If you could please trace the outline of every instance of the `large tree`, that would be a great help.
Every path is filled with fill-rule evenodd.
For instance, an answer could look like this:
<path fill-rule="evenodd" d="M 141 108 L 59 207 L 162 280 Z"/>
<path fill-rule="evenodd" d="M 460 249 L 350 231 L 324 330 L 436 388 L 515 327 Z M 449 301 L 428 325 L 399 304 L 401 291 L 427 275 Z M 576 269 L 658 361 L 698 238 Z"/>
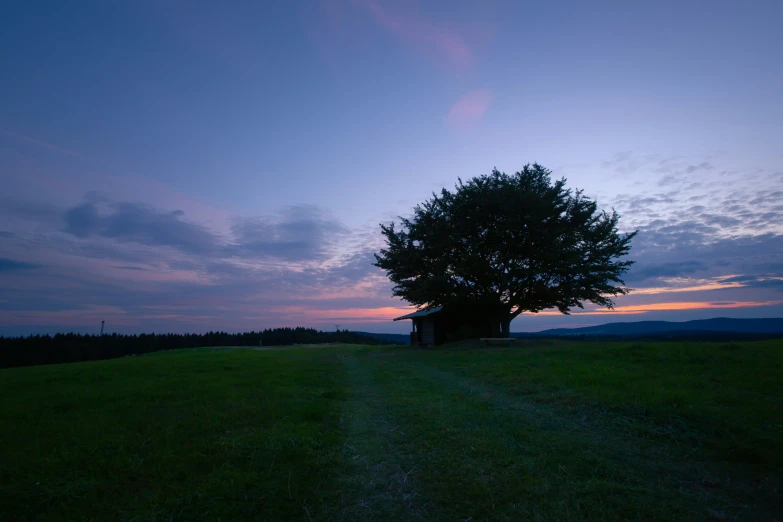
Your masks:
<path fill-rule="evenodd" d="M 496 170 L 465 182 L 460 179 L 454 191 L 446 190 L 417 206 L 411 219 L 400 218 L 402 226 L 380 225 L 387 244 L 375 257 L 377 266 L 385 270 L 394 285 L 392 293 L 421 308 L 440 306 L 470 306 L 491 317 L 492 335 L 508 337 L 511 320 L 522 313 L 554 308 L 565 314 L 587 302 L 610 308 L 614 305 L 612 297 L 629 293 L 621 278 L 633 262 L 625 259 L 636 232 L 621 234 L 618 230 L 619 215 L 598 210 L 597 203 L 576 190 L 567 189 L 565 178 L 552 182 L 551 171 L 534 163 L 511 175 Z"/>

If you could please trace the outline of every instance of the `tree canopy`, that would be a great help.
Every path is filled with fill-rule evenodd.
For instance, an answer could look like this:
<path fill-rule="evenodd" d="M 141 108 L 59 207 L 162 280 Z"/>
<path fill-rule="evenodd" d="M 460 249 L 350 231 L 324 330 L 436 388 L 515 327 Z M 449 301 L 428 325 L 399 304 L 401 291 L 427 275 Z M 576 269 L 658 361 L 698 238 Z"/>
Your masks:
<path fill-rule="evenodd" d="M 567 315 L 573 307 L 583 308 L 584 301 L 612 309 L 612 297 L 629 293 L 621 278 L 633 262 L 625 259 L 636 232 L 621 234 L 618 230 L 619 214 L 598 210 L 597 202 L 585 196 L 581 190 L 567 190 L 565 178 L 552 182 L 550 170 L 534 163 L 511 175 L 494 169 L 491 174 L 476 177 L 466 182 L 459 179 L 454 191 L 444 190 L 415 207 L 412 219 L 400 218 L 400 224 L 380 225 L 387 245 L 375 257 L 377 266 L 385 270 L 394 285 L 392 293 L 421 308 L 460 306 L 471 306 L 491 314 L 494 335 L 508 336 L 510 321 L 522 313 L 554 308 Z"/>

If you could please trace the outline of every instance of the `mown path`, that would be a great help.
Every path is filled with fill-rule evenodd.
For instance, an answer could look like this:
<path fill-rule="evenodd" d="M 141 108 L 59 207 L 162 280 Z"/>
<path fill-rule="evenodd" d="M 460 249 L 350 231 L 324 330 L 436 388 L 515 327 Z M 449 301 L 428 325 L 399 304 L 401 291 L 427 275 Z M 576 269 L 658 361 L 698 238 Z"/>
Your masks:
<path fill-rule="evenodd" d="M 343 449 L 346 472 L 341 487 L 341 499 L 342 511 L 337 518 L 347 520 L 419 519 L 426 514 L 426 501 L 418 491 L 418 471 L 415 462 L 416 458 L 406 446 L 407 435 L 388 406 L 376 379 L 368 367 L 353 355 L 344 355 L 343 359 L 349 381 L 350 396 L 340 423 L 347 434 Z"/>
<path fill-rule="evenodd" d="M 345 434 L 344 465 L 341 475 L 341 511 L 333 518 L 343 520 L 773 520 L 782 507 L 768 490 L 753 488 L 741 477 L 701 458 L 699 433 L 672 418 L 663 423 L 575 400 L 569 407 L 545 404 L 403 355 L 386 352 L 341 353 L 349 390 L 341 423 Z"/>

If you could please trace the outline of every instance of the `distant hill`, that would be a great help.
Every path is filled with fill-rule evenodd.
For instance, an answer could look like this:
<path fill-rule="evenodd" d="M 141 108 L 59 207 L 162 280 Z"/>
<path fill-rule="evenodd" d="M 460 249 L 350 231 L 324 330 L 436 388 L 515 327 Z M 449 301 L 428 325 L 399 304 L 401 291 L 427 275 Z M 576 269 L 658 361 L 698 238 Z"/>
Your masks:
<path fill-rule="evenodd" d="M 717 332 L 752 334 L 783 334 L 783 318 L 742 319 L 722 318 L 709 319 L 680 322 L 656 321 L 648 321 L 613 323 L 589 327 L 568 329 L 564 328 L 546 330 L 532 334 L 528 333 L 511 333 L 515 337 L 546 336 L 591 336 L 595 335 L 632 336 L 659 334 L 677 334 Z"/>
<path fill-rule="evenodd" d="M 352 332 L 360 335 L 374 338 L 382 341 L 391 342 L 397 344 L 410 344 L 410 335 L 408 334 L 377 333 L 365 332 L 358 331 L 356 332 Z"/>
<path fill-rule="evenodd" d="M 568 328 L 550 329 L 538 332 L 511 332 L 511 338 L 570 337 L 594 340 L 601 338 L 633 338 L 704 341 L 735 341 L 783 337 L 783 318 L 740 319 L 724 318 L 709 319 L 680 322 L 656 321 L 620 322 L 581 328 Z M 357 331 L 353 333 L 396 344 L 410 344 L 409 334 L 374 333 Z"/>

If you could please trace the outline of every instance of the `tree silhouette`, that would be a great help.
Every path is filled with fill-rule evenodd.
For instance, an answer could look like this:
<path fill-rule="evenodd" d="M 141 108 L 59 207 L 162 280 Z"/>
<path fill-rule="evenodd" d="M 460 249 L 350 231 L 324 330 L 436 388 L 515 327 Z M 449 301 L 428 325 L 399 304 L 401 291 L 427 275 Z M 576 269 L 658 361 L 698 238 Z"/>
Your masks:
<path fill-rule="evenodd" d="M 534 163 L 511 175 L 495 170 L 464 183 L 460 178 L 453 192 L 445 189 L 415 208 L 412 219 L 401 218 L 401 227 L 380 225 L 387 244 L 376 256 L 375 265 L 385 270 L 394 285 L 392 293 L 419 307 L 468 307 L 489 320 L 493 336 L 509 337 L 510 321 L 522 313 L 554 308 L 565 314 L 587 301 L 605 307 L 613 308 L 612 297 L 628 293 L 621 278 L 633 262 L 624 259 L 636 232 L 622 234 L 618 232 L 619 215 L 598 210 L 596 202 L 584 196 L 582 191 L 566 189 L 564 179 L 552 182 L 550 170 Z"/>

